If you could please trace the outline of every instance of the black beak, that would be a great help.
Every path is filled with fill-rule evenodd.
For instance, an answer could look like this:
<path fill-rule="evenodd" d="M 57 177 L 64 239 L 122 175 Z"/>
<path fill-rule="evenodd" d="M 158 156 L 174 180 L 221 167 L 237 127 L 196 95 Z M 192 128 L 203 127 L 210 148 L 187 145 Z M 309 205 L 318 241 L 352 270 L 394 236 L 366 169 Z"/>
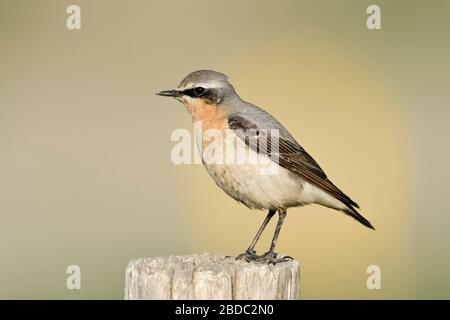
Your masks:
<path fill-rule="evenodd" d="M 179 97 L 183 95 L 182 92 L 175 90 L 165 90 L 155 94 L 157 95 L 171 97 Z"/>

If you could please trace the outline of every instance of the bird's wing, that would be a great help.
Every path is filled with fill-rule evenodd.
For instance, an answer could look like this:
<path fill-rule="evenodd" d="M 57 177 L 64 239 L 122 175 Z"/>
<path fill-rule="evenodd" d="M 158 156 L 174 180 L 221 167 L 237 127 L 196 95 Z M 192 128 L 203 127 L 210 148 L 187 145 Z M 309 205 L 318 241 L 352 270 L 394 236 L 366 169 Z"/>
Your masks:
<path fill-rule="evenodd" d="M 279 165 L 308 182 L 326 192 L 346 205 L 346 206 L 360 208 L 357 204 L 346 195 L 330 181 L 325 173 L 315 160 L 286 132 L 281 132 L 278 141 L 278 153 L 275 157 L 278 161 Z M 260 153 L 264 153 L 274 160 L 274 155 L 271 146 L 270 128 L 264 128 L 241 115 L 230 115 L 228 121 L 229 128 L 235 130 L 236 135 L 248 145 L 253 150 Z"/>

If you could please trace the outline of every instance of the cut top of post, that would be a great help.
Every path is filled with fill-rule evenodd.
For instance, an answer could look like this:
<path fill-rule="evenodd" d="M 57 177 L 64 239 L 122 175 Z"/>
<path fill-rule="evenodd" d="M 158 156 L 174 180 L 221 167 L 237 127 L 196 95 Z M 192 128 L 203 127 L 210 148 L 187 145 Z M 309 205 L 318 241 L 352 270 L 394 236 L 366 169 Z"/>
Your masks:
<path fill-rule="evenodd" d="M 130 300 L 149 299 L 175 300 L 186 299 L 192 300 L 213 299 L 236 300 L 271 299 L 299 299 L 300 291 L 300 267 L 299 262 L 294 260 L 271 265 L 258 262 L 246 262 L 230 257 L 228 258 L 221 254 L 204 253 L 204 254 L 147 258 L 141 258 L 130 261 L 126 269 L 125 298 Z"/>

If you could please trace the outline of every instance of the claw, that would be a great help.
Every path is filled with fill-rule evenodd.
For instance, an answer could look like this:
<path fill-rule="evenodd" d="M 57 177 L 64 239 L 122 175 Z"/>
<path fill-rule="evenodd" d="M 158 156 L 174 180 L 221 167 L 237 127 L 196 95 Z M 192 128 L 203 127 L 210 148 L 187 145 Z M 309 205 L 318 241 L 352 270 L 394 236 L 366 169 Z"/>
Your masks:
<path fill-rule="evenodd" d="M 245 251 L 246 252 L 241 254 L 236 257 L 236 260 L 244 260 L 248 262 L 257 260 L 260 257 L 256 255 L 256 251 L 254 250 L 250 250 L 248 249 Z"/>
<path fill-rule="evenodd" d="M 243 260 L 247 262 L 253 262 L 251 261 L 270 264 L 276 265 L 274 264 L 290 261 L 294 259 L 290 256 L 283 256 L 279 258 L 278 257 L 278 253 L 272 252 L 271 251 L 267 252 L 260 256 L 256 255 L 256 251 L 252 250 L 245 250 L 247 251 L 241 254 L 236 257 L 236 260 Z"/>
<path fill-rule="evenodd" d="M 279 253 L 271 252 L 269 251 L 259 257 L 256 261 L 275 265 L 275 264 L 289 261 L 293 260 L 293 258 L 289 256 L 284 256 L 280 258 L 277 258 L 278 254 Z"/>

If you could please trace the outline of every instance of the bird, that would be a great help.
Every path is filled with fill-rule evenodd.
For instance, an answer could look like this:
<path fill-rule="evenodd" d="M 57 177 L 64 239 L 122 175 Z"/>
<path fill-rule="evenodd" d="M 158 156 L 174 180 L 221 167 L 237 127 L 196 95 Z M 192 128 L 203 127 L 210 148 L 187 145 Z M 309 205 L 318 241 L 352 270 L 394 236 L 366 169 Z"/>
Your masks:
<path fill-rule="evenodd" d="M 202 157 L 203 164 L 209 174 L 218 186 L 232 198 L 251 209 L 266 210 L 267 215 L 248 248 L 235 258 L 249 262 L 257 261 L 273 264 L 294 259 L 289 256 L 280 256 L 275 250 L 280 231 L 287 214 L 287 209 L 312 204 L 318 204 L 341 212 L 353 218 L 368 228 L 375 229 L 370 222 L 358 212 L 359 206 L 333 183 L 314 159 L 294 138 L 284 126 L 273 116 L 259 107 L 241 99 L 225 74 L 211 70 L 198 70 L 187 75 L 175 89 L 158 92 L 159 96 L 172 97 L 181 102 L 190 114 L 193 122 L 200 122 L 203 129 L 231 135 L 243 148 L 241 154 L 241 161 L 230 162 L 206 161 L 206 156 L 202 153 L 211 141 L 202 137 L 195 141 Z M 261 255 L 257 254 L 255 248 L 265 228 L 276 213 L 278 213 L 278 222 L 268 251 Z M 276 170 L 271 174 L 263 171 L 262 163 L 273 165 Z"/>

